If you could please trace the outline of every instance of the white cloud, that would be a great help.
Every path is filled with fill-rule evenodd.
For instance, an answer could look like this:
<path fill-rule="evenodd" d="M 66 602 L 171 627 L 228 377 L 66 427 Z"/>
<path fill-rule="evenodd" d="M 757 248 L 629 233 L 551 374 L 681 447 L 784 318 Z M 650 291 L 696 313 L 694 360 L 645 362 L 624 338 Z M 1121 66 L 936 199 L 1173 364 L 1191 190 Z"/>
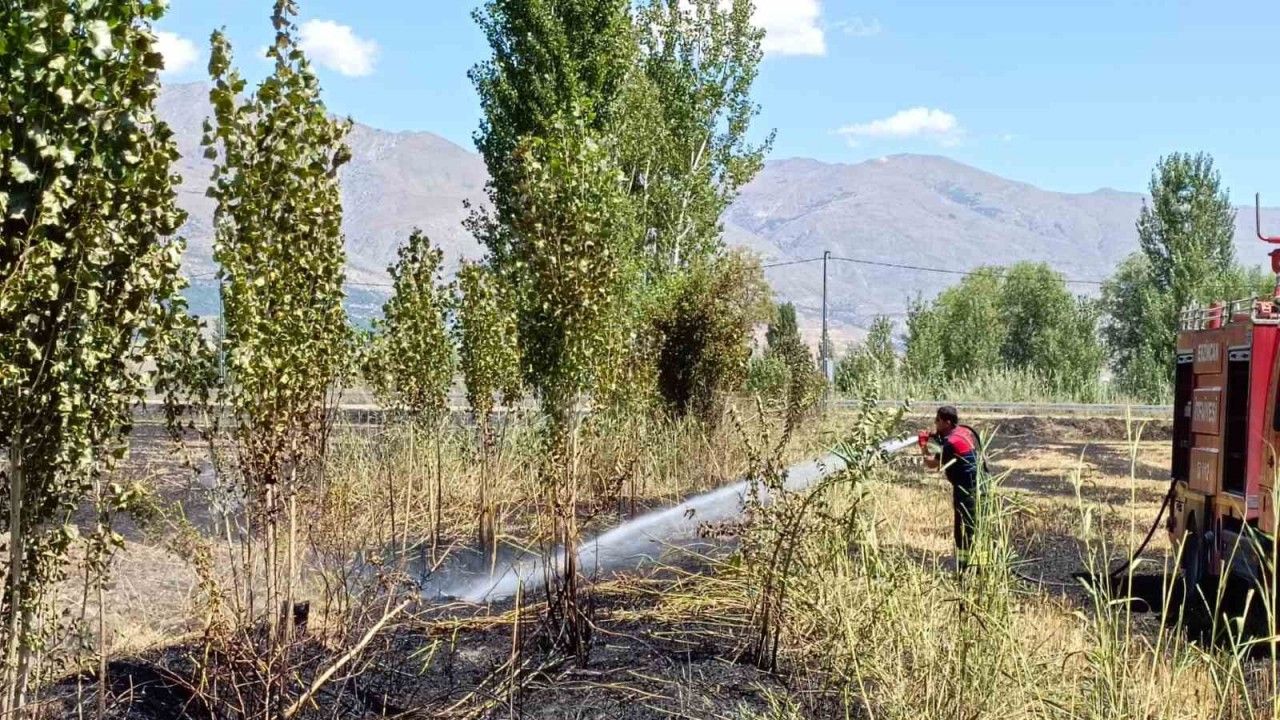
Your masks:
<path fill-rule="evenodd" d="M 173 33 L 164 31 L 157 31 L 155 48 L 162 56 L 164 60 L 164 67 L 163 74 L 169 75 L 182 73 L 193 65 L 198 58 L 199 53 L 195 45 L 192 41 Z"/>
<path fill-rule="evenodd" d="M 856 144 L 859 138 L 869 138 L 873 139 L 929 137 L 944 145 L 953 145 L 957 143 L 962 130 L 956 117 L 942 110 L 923 107 L 917 107 L 900 111 L 889 117 L 843 127 L 836 131 L 847 138 L 851 144 Z"/>
<path fill-rule="evenodd" d="M 354 33 L 351 27 L 327 20 L 309 20 L 300 26 L 300 46 L 315 63 L 349 77 L 358 77 L 372 74 L 379 50 L 378 44 L 374 41 L 361 38 Z"/>
<path fill-rule="evenodd" d="M 800 55 L 821 56 L 826 54 L 825 34 L 820 24 L 822 8 L 819 0 L 756 0 L 754 22 L 766 32 L 762 45 L 764 52 L 771 55 Z"/>
<path fill-rule="evenodd" d="M 856 17 L 849 20 L 840 21 L 833 26 L 845 35 L 853 37 L 870 37 L 879 35 L 883 32 L 883 28 L 878 19 L 865 20 L 859 17 Z"/>

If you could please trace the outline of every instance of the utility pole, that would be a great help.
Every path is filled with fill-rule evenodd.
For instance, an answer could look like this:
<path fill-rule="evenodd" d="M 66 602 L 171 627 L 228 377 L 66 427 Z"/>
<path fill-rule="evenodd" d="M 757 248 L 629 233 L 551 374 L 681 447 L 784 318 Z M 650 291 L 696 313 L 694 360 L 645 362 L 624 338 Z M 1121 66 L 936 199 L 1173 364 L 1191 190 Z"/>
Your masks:
<path fill-rule="evenodd" d="M 830 388 L 830 380 L 828 369 L 827 347 L 828 343 L 828 332 L 827 311 L 828 261 L 831 254 L 828 249 L 823 255 L 822 311 L 822 318 L 819 356 L 820 360 L 820 371 L 824 380 L 824 388 L 823 395 L 825 407 L 829 398 Z"/>

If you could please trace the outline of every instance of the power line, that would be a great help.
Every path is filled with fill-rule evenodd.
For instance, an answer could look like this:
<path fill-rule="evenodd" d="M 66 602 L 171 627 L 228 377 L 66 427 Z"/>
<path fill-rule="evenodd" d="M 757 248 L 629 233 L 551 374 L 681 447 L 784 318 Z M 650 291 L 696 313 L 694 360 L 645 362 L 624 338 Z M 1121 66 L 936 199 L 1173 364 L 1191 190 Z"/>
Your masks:
<path fill-rule="evenodd" d="M 803 264 L 822 261 L 823 257 L 817 257 L 815 258 L 801 259 L 792 261 L 788 261 L 766 264 L 761 265 L 762 269 L 766 269 Z"/>
<path fill-rule="evenodd" d="M 832 256 L 831 260 L 874 266 L 953 275 L 966 276 L 972 276 L 981 271 L 962 271 L 939 268 L 867 260 L 852 258 Z M 1102 285 L 1104 281 L 1083 279 L 1073 279 L 1064 277 L 1064 281 L 1071 284 L 1077 284 Z"/>
<path fill-rule="evenodd" d="M 832 255 L 830 260 L 870 266 L 890 268 L 967 277 L 982 272 L 977 270 L 965 271 L 871 260 L 836 256 Z M 805 259 L 761 265 L 764 269 L 821 261 L 822 257 Z M 1069 284 L 1083 284 L 1100 286 L 1105 283 L 1099 280 L 1064 278 L 1065 282 Z"/>

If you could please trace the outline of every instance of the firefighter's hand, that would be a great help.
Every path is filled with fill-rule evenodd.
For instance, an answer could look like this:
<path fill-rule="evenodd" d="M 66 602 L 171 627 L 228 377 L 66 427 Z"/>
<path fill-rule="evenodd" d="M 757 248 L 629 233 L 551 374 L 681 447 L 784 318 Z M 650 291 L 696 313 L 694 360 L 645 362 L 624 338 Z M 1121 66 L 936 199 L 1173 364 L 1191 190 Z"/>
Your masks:
<path fill-rule="evenodd" d="M 918 434 L 918 443 L 922 454 L 928 455 L 928 450 L 929 432 L 926 430 L 921 430 Z"/>

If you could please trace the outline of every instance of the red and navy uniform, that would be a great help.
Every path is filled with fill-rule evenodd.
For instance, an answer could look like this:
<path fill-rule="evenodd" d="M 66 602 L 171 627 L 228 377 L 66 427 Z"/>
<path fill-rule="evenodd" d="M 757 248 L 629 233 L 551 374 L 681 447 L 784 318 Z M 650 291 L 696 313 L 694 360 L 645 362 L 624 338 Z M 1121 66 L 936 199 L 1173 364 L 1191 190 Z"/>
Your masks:
<path fill-rule="evenodd" d="M 981 448 L 977 433 L 970 427 L 961 425 L 954 428 L 944 437 L 935 437 L 941 447 L 940 459 L 947 477 L 953 488 L 953 508 L 954 536 L 959 562 L 962 567 L 967 565 L 967 555 L 971 545 L 976 526 L 977 510 L 978 477 Z"/>

